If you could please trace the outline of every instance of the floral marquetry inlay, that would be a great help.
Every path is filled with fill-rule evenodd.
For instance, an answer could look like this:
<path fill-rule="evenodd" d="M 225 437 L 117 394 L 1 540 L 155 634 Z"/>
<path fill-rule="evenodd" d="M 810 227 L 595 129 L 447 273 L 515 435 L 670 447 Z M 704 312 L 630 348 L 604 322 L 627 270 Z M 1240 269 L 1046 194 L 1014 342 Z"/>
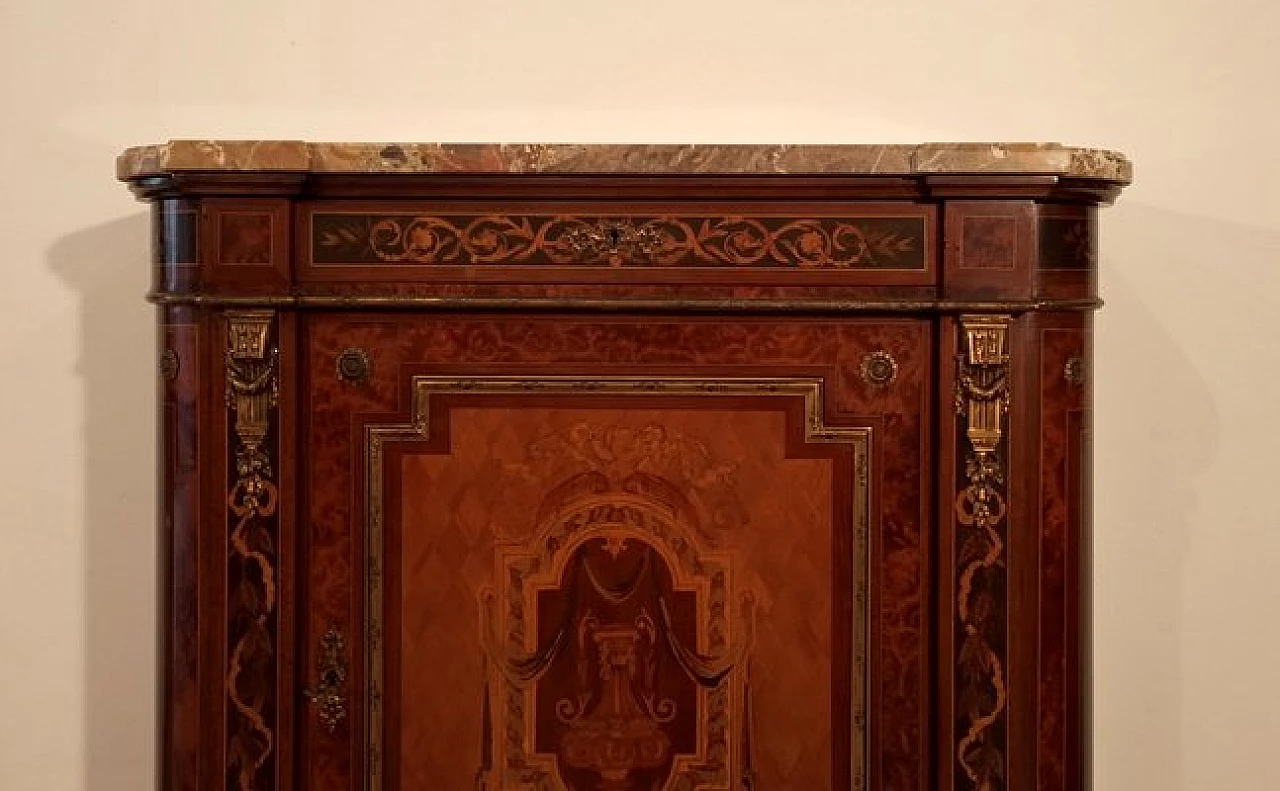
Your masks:
<path fill-rule="evenodd" d="M 318 213 L 312 216 L 312 259 L 317 264 L 505 265 L 534 264 L 627 267 L 774 267 L 812 269 L 876 269 L 919 270 L 926 269 L 927 234 L 924 216 L 815 217 L 715 216 L 594 217 L 542 215 L 425 216 Z"/>

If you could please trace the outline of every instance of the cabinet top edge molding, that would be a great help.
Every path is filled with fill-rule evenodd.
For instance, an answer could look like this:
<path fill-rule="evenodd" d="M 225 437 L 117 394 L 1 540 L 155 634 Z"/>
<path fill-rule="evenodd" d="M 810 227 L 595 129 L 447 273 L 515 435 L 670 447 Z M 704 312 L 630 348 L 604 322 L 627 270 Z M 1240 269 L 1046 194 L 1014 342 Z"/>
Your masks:
<path fill-rule="evenodd" d="M 182 140 L 128 148 L 117 158 L 117 177 L 123 181 L 184 173 L 455 174 L 780 175 L 873 175 L 896 176 L 955 175 L 1042 175 L 1095 180 L 1121 185 L 1132 182 L 1132 164 L 1121 152 L 1053 143 L 990 143 L 968 142 L 908 144 L 706 144 L 438 143 L 317 142 L 294 140 Z"/>

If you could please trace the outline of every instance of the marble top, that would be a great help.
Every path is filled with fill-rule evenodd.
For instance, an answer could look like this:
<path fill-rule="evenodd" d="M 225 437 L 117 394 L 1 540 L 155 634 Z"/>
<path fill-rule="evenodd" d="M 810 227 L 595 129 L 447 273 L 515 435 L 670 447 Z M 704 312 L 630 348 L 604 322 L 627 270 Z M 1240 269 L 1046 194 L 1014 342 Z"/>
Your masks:
<path fill-rule="evenodd" d="M 1056 143 L 970 143 L 782 145 L 733 144 L 598 144 L 330 143 L 289 140 L 260 141 L 234 140 L 173 140 L 167 143 L 129 148 L 117 158 L 117 176 L 122 180 L 185 172 L 414 173 L 699 174 L 869 174 L 892 175 L 998 173 L 1005 174 L 1054 175 L 1128 183 L 1132 178 L 1132 165 L 1122 153 L 1108 150 L 1067 146 Z"/>

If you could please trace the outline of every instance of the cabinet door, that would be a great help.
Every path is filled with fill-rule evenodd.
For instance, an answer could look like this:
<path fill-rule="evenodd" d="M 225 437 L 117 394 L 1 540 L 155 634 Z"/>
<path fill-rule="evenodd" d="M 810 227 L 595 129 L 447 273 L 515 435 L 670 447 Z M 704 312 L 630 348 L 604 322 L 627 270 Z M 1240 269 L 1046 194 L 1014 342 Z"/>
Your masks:
<path fill-rule="evenodd" d="M 449 789 L 589 791 L 781 788 L 824 790 L 926 788 L 927 552 L 931 330 L 928 321 L 799 319 L 317 314 L 303 322 L 302 459 L 301 681 L 312 702 L 301 721 L 300 788 L 310 791 L 421 791 Z"/>

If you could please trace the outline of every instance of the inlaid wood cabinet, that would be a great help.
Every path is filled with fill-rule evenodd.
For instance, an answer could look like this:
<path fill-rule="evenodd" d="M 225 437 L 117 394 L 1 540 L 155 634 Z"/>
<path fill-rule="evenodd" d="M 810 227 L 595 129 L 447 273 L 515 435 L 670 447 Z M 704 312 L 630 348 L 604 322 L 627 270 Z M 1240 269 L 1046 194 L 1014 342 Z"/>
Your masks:
<path fill-rule="evenodd" d="M 159 320 L 161 603 L 160 788 L 166 791 L 846 791 L 1085 789 L 1089 784 L 1089 569 L 1090 319 L 1096 306 L 1096 212 L 1130 180 L 1129 163 L 1113 152 L 1050 145 L 796 146 L 536 146 L 177 141 L 125 151 L 118 175 L 153 206 L 153 292 Z"/>

